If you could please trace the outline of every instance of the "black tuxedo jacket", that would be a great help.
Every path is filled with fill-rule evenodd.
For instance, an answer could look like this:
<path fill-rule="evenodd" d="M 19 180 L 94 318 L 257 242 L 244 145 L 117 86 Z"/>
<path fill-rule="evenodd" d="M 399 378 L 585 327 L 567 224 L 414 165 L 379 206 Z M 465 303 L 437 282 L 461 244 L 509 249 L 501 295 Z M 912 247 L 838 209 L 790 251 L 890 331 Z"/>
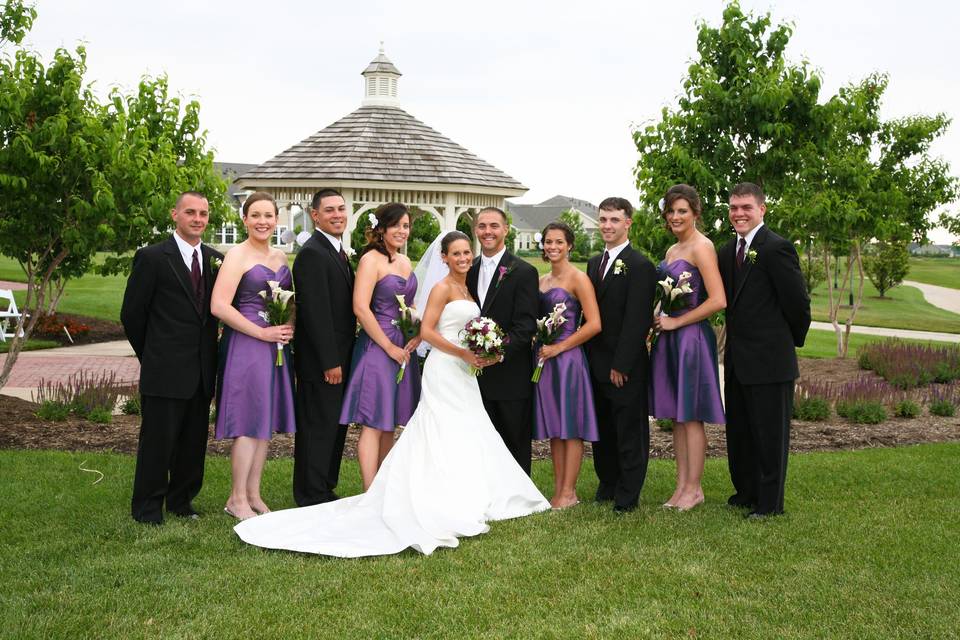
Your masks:
<path fill-rule="evenodd" d="M 796 251 L 791 243 L 770 230 L 764 224 L 754 237 L 739 273 L 736 264 L 736 236 L 723 246 L 718 254 L 719 266 L 727 297 L 726 322 L 725 374 L 734 371 L 742 384 L 768 384 L 795 380 L 799 375 L 795 347 L 802 347 L 811 321 L 810 304 Z M 750 260 L 749 255 L 755 251 L 755 260 Z"/>
<path fill-rule="evenodd" d="M 297 254 L 292 271 L 295 289 L 296 313 L 294 367 L 299 380 L 322 383 L 324 371 L 340 366 L 347 376 L 356 330 L 356 319 L 352 307 L 352 295 L 354 275 L 351 267 L 322 233 L 316 231 Z"/>
<path fill-rule="evenodd" d="M 646 382 L 649 376 L 649 360 L 646 344 L 646 338 L 651 326 L 656 275 L 655 268 L 647 258 L 628 245 L 609 268 L 606 277 L 601 280 L 599 270 L 602 254 L 593 257 L 588 261 L 587 273 L 594 285 L 596 291 L 602 327 L 601 332 L 587 343 L 588 360 L 594 379 L 598 382 L 609 382 L 611 368 L 628 375 L 631 388 L 635 381 L 642 383 L 646 394 Z M 616 260 L 621 260 L 625 268 L 619 275 L 615 273 Z"/>
<path fill-rule="evenodd" d="M 536 268 L 507 251 L 502 257 L 492 278 L 480 314 L 493 319 L 504 331 L 509 338 L 505 350 L 503 362 L 486 368 L 478 379 L 482 393 L 488 400 L 516 400 L 528 398 L 533 394 L 531 379 L 533 367 L 532 341 L 535 334 L 539 300 L 539 277 Z M 477 257 L 467 275 L 468 290 L 475 300 L 480 301 L 477 288 L 481 260 Z"/>
<path fill-rule="evenodd" d="M 139 387 L 141 394 L 178 399 L 193 398 L 201 381 L 206 395 L 212 398 L 216 377 L 218 320 L 210 313 L 210 298 L 216 275 L 213 259 L 222 260 L 222 254 L 205 245 L 199 245 L 205 294 L 202 304 L 198 304 L 192 288 L 191 278 L 175 240 L 172 236 L 165 241 L 139 249 L 135 255 L 125 291 L 121 311 L 121 320 L 125 333 L 141 364 Z"/>

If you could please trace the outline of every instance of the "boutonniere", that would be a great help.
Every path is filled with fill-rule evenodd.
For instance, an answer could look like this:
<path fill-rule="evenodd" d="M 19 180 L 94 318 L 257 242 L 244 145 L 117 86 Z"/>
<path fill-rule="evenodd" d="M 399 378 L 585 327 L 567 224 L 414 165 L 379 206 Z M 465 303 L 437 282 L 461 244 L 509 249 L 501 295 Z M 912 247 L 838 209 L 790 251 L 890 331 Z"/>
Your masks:
<path fill-rule="evenodd" d="M 212 271 L 219 270 L 223 263 L 222 259 L 218 258 L 214 256 L 210 256 L 209 265 Z"/>
<path fill-rule="evenodd" d="M 354 256 L 356 252 L 355 251 L 352 247 L 343 247 L 344 250 L 348 258 L 348 259 L 352 259 Z"/>
<path fill-rule="evenodd" d="M 514 264 L 509 267 L 503 266 L 498 267 L 499 279 L 496 286 L 499 287 L 503 280 L 514 270 Z"/>
<path fill-rule="evenodd" d="M 613 267 L 613 271 L 614 275 L 618 275 L 625 274 L 628 270 L 627 266 L 622 259 L 617 258 L 615 261 Z"/>
<path fill-rule="evenodd" d="M 747 258 L 751 264 L 755 264 L 758 258 L 758 254 L 756 250 L 750 249 L 747 253 Z"/>

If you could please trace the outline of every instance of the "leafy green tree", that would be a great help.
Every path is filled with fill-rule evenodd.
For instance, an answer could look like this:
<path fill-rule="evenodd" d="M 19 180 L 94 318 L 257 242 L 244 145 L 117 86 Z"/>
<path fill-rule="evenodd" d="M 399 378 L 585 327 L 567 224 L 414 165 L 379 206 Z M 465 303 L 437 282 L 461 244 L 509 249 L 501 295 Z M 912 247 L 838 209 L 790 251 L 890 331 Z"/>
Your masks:
<path fill-rule="evenodd" d="M 73 54 L 58 48 L 48 66 L 34 53 L 20 48 L 0 56 L 0 198 L 0 253 L 17 260 L 27 277 L 24 336 L 13 338 L 0 375 L 0 388 L 6 382 L 26 339 L 30 336 L 41 311 L 53 312 L 67 282 L 89 271 L 110 275 L 128 269 L 133 249 L 163 237 L 173 225 L 169 213 L 177 195 L 184 190 L 198 190 L 208 195 L 214 225 L 226 209 L 225 186 L 214 167 L 212 154 L 206 150 L 205 132 L 199 129 L 199 106 L 195 101 L 185 105 L 169 95 L 166 77 L 142 79 L 137 92 L 127 96 L 115 88 L 102 104 L 84 81 L 86 54 L 82 46 Z M 32 23 L 33 10 L 8 1 L 2 13 L 0 35 L 16 44 Z M 100 264 L 94 264 L 95 253 L 103 249 L 111 253 Z M 21 18 L 18 26 L 9 22 L 12 11 Z M 10 6 L 21 6 L 19 15 Z"/>
<path fill-rule="evenodd" d="M 761 185 L 772 202 L 776 202 L 782 190 L 801 170 L 795 151 L 821 134 L 817 100 L 822 80 L 806 63 L 790 64 L 784 54 L 793 29 L 787 24 L 774 25 L 769 14 L 753 17 L 734 2 L 725 7 L 720 27 L 699 23 L 697 46 L 698 57 L 689 66 L 676 107 L 663 109 L 659 119 L 635 131 L 633 137 L 640 156 L 634 172 L 642 200 L 632 228 L 632 239 L 648 254 L 659 259 L 674 240 L 662 223 L 658 204 L 669 187 L 679 182 L 695 186 L 703 202 L 703 231 L 717 243 L 731 235 L 727 218 L 729 189 L 735 184 L 747 180 Z M 768 216 L 768 225 L 776 223 L 776 215 Z"/>
<path fill-rule="evenodd" d="M 881 243 L 865 258 L 864 267 L 867 275 L 871 282 L 878 291 L 882 299 L 887 291 L 901 284 L 909 271 L 909 253 L 905 244 L 887 243 Z"/>
<path fill-rule="evenodd" d="M 568 210 L 561 213 L 559 217 L 559 221 L 564 223 L 571 227 L 574 234 L 574 246 L 571 252 L 571 260 L 576 261 L 586 261 L 590 256 L 592 248 L 592 239 L 590 234 L 585 231 L 581 215 L 573 210 Z"/>
<path fill-rule="evenodd" d="M 418 212 L 412 224 L 410 238 L 408 243 L 407 252 L 408 257 L 412 260 L 420 260 L 429 245 L 440 234 L 440 226 L 439 222 L 434 215 L 426 212 Z"/>
<path fill-rule="evenodd" d="M 727 215 L 727 192 L 733 184 L 749 180 L 762 186 L 767 196 L 766 224 L 805 245 L 815 242 L 826 273 L 831 273 L 831 256 L 843 255 L 845 276 L 837 289 L 827 277 L 831 321 L 837 334 L 838 355 L 845 356 L 850 331 L 862 302 L 864 275 L 861 247 L 874 240 L 899 243 L 911 238 L 922 240 L 931 227 L 930 214 L 957 196 L 957 184 L 946 163 L 928 156 L 931 143 L 943 134 L 950 121 L 943 114 L 882 121 L 879 116 L 882 95 L 888 83 L 885 76 L 876 74 L 843 89 L 823 103 L 820 99 L 821 78 L 806 62 L 790 63 L 784 53 L 794 28 L 788 24 L 773 25 L 769 14 L 753 17 L 733 2 L 725 7 L 720 27 L 700 23 L 697 44 L 698 58 L 690 64 L 676 108 L 663 108 L 660 119 L 633 133 L 640 156 L 635 172 L 642 199 L 630 237 L 652 257 L 659 258 L 672 241 L 657 217 L 659 200 L 670 185 L 681 182 L 695 186 L 702 197 L 704 232 L 718 243 L 730 237 Z M 846 287 L 855 297 L 845 320 L 839 318 Z M 954 219 L 944 214 L 940 221 L 949 228 Z"/>

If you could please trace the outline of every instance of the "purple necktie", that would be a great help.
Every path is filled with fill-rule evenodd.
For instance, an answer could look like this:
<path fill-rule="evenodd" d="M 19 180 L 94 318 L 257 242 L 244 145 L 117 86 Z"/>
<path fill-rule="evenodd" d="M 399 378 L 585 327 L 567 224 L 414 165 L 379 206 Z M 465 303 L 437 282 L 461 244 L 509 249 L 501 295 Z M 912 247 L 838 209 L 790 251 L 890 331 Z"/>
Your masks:
<path fill-rule="evenodd" d="M 736 256 L 736 262 L 738 268 L 742 267 L 744 261 L 745 253 L 745 249 L 746 243 L 745 239 L 741 237 L 739 240 L 738 250 Z"/>
<path fill-rule="evenodd" d="M 202 303 L 203 297 L 202 277 L 199 263 L 198 252 L 195 248 L 193 254 L 191 270 L 191 278 L 197 303 Z"/>
<path fill-rule="evenodd" d="M 598 280 L 602 281 L 604 279 L 605 275 L 606 268 L 608 264 L 609 258 L 609 252 L 605 250 L 601 261 L 599 269 Z"/>

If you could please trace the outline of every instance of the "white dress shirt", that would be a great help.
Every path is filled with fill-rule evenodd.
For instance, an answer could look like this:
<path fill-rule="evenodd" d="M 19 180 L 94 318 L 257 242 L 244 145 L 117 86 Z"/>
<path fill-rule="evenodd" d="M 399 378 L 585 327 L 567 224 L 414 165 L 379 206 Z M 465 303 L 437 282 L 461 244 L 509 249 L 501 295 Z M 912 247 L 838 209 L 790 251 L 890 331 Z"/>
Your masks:
<path fill-rule="evenodd" d="M 478 294 L 480 306 L 483 306 L 487 293 L 489 287 L 496 269 L 506 251 L 505 245 L 497 254 L 489 257 L 481 255 L 481 261 L 478 280 Z"/>
<path fill-rule="evenodd" d="M 340 238 L 331 235 L 320 229 L 316 229 L 329 240 L 338 254 L 342 248 L 342 242 Z"/>
<path fill-rule="evenodd" d="M 738 233 L 738 250 L 739 248 L 739 239 L 744 239 L 745 241 L 744 253 L 745 259 L 754 238 L 757 233 L 763 225 L 762 220 L 760 223 L 749 232 L 748 232 L 746 236 L 740 236 Z"/>
<path fill-rule="evenodd" d="M 605 271 L 601 275 L 601 280 L 603 279 L 613 266 L 619 254 L 630 244 L 628 240 L 623 243 L 615 247 L 605 250 L 608 254 L 608 259 Z"/>
<path fill-rule="evenodd" d="M 201 242 L 198 242 L 195 246 L 191 245 L 181 237 L 174 231 L 173 236 L 186 266 L 188 273 L 192 273 L 193 254 L 196 250 L 201 274 L 202 276 L 204 268 L 201 249 Z"/>

